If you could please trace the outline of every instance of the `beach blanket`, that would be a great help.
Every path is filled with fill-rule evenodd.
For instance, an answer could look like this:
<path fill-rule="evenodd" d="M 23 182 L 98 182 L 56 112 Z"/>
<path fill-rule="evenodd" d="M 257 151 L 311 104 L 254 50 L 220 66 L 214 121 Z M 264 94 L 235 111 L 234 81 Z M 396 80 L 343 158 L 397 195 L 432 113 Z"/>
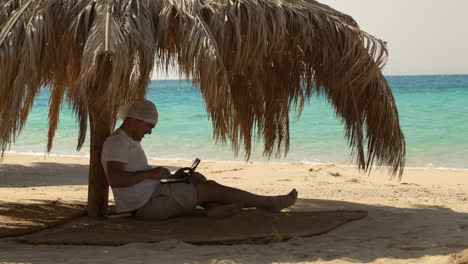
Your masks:
<path fill-rule="evenodd" d="M 28 203 L 22 203 L 0 202 L 0 238 L 24 234 L 61 224 L 69 221 L 85 214 L 86 205 L 82 204 L 71 204 L 58 201 L 46 201 L 48 202 Z"/>
<path fill-rule="evenodd" d="M 184 216 L 162 221 L 141 221 L 129 216 L 112 218 L 101 221 L 73 221 L 77 223 L 58 230 L 48 230 L 17 239 L 22 242 L 34 244 L 100 245 L 120 245 L 138 242 L 158 242 L 171 239 L 179 240 L 194 244 L 209 244 L 268 243 L 282 241 L 294 237 L 306 237 L 321 234 L 330 231 L 347 222 L 363 218 L 368 214 L 364 211 L 336 211 L 314 212 L 290 212 L 272 213 L 261 210 L 243 210 L 239 215 L 227 218 L 209 218 L 200 213 Z"/>

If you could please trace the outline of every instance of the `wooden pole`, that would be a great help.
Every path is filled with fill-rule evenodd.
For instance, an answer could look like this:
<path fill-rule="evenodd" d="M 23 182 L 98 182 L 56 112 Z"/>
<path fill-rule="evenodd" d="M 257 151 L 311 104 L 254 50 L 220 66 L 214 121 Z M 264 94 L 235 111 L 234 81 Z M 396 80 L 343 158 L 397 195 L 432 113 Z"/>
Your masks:
<path fill-rule="evenodd" d="M 109 111 L 90 106 L 89 109 L 90 124 L 91 128 L 90 153 L 89 179 L 88 190 L 88 216 L 95 218 L 102 219 L 107 217 L 107 212 L 109 188 L 105 173 L 101 163 L 101 157 L 102 147 L 105 140 L 111 133 L 111 120 L 110 115 L 106 114 Z"/>

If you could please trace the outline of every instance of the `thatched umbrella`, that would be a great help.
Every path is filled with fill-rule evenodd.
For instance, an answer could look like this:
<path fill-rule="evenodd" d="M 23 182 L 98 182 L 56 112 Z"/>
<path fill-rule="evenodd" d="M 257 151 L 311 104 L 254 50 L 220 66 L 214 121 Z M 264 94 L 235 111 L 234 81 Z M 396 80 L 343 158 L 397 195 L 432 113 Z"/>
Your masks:
<path fill-rule="evenodd" d="M 289 147 L 289 111 L 294 108 L 300 113 L 305 101 L 315 93 L 325 95 L 344 124 L 346 136 L 361 169 L 368 170 L 373 163 L 390 166 L 395 174 L 401 175 L 404 166 L 405 148 L 404 137 L 399 126 L 398 114 L 391 91 L 381 72 L 387 53 L 384 42 L 360 30 L 352 18 L 320 3 L 310 0 L 90 0 L 0 0 L 0 139 L 3 153 L 19 133 L 25 123 L 36 95 L 42 86 L 51 90 L 48 141 L 47 149 L 51 149 L 62 103 L 65 99 L 72 107 L 79 123 L 78 149 L 83 145 L 89 117 L 91 136 L 88 212 L 92 217 L 106 215 L 108 187 L 99 159 L 102 143 L 114 127 L 117 105 L 145 96 L 151 71 L 155 64 L 159 71 L 178 63 L 181 73 L 199 83 L 214 129 L 214 138 L 220 142 L 230 140 L 236 154 L 242 147 L 249 158 L 253 137 L 264 138 L 264 155 L 286 154 Z"/>

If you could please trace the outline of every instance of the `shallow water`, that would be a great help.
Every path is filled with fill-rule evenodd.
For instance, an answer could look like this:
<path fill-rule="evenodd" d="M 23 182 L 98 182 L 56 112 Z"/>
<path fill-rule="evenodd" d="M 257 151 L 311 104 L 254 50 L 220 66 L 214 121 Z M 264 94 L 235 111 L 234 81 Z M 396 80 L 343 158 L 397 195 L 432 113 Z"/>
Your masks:
<path fill-rule="evenodd" d="M 468 74 L 457 76 L 391 76 L 387 78 L 394 93 L 400 116 L 400 120 L 407 144 L 407 166 L 414 167 L 453 168 L 468 168 Z M 148 156 L 159 159 L 177 159 L 192 160 L 195 156 L 205 160 L 243 161 L 243 153 L 238 158 L 233 155 L 230 146 L 217 145 L 213 142 L 211 121 L 207 117 L 203 100 L 199 90 L 190 83 L 175 81 L 152 81 L 147 97 L 156 103 L 160 116 L 159 122 L 152 135 L 145 137 L 142 144 Z M 269 162 L 287 162 L 355 164 L 344 136 L 344 131 L 340 121 L 336 118 L 333 110 L 323 97 L 313 97 L 299 119 L 294 118 L 295 114 L 291 112 L 291 140 L 290 151 L 286 157 L 278 158 L 271 158 Z M 12 152 L 35 154 L 41 154 L 45 151 L 47 139 L 47 123 L 49 92 L 44 89 L 36 99 L 26 126 L 11 148 Z M 89 152 L 89 138 L 81 151 L 75 151 L 78 132 L 76 120 L 71 111 L 65 105 L 60 116 L 60 122 L 55 139 L 52 154 L 57 155 L 86 156 Z M 261 155 L 262 151 L 260 144 L 254 150 L 250 160 L 256 162 L 268 161 Z"/>

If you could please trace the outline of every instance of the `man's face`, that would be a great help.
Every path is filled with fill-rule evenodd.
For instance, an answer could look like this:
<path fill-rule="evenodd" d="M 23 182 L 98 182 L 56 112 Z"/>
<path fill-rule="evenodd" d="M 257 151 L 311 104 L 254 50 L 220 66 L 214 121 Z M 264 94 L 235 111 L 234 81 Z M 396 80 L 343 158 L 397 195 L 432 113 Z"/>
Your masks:
<path fill-rule="evenodd" d="M 152 130 L 155 126 L 155 125 L 141 120 L 137 120 L 136 124 L 137 124 L 135 131 L 136 131 L 135 136 L 136 136 L 135 140 L 140 141 L 141 141 L 146 134 L 151 134 Z"/>

